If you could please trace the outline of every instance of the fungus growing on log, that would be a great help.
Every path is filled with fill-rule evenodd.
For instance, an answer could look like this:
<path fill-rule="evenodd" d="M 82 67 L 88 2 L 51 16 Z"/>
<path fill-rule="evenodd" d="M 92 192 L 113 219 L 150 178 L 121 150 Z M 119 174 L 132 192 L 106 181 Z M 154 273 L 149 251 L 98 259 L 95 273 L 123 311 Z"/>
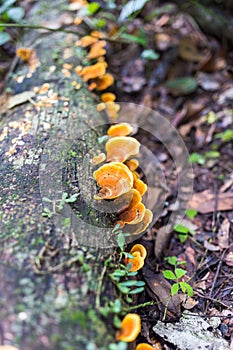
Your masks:
<path fill-rule="evenodd" d="M 94 59 L 105 55 L 106 54 L 106 50 L 104 48 L 105 44 L 106 46 L 106 41 L 102 40 L 100 40 L 91 45 L 91 47 L 90 51 L 87 56 L 90 59 Z"/>
<path fill-rule="evenodd" d="M 128 225 L 128 224 L 124 226 L 125 232 L 131 233 L 129 234 L 133 235 L 137 235 L 145 231 L 148 227 L 152 221 L 153 217 L 153 213 L 148 209 L 146 209 L 145 212 L 143 219 L 138 223 L 134 225 Z"/>
<path fill-rule="evenodd" d="M 100 76 L 100 75 L 95 77 L 98 77 L 96 81 L 96 89 L 100 91 L 103 90 L 107 89 L 109 86 L 113 85 L 114 81 L 114 77 L 109 73 L 102 73 L 105 75 Z M 103 62 L 100 62 L 96 64 L 99 64 Z"/>
<path fill-rule="evenodd" d="M 99 38 L 88 35 L 85 35 L 87 36 L 82 37 L 80 40 L 76 41 L 75 45 L 78 46 L 82 46 L 84 48 L 89 46 L 93 44 L 99 40 L 97 39 Z"/>
<path fill-rule="evenodd" d="M 103 162 L 104 160 L 105 162 L 106 157 L 105 153 L 101 153 L 98 155 L 93 157 L 91 161 L 91 162 L 93 165 L 97 165 Z"/>
<path fill-rule="evenodd" d="M 110 127 L 108 130 L 108 135 L 112 137 L 123 136 L 127 136 L 133 131 L 133 127 L 130 124 L 126 123 L 118 123 L 120 124 L 115 124 L 111 126 Z M 106 101 L 105 101 L 102 99 L 103 102 L 108 102 Z M 107 93 L 102 95 L 107 95 Z"/>
<path fill-rule="evenodd" d="M 101 101 L 105 103 L 108 102 L 112 102 L 116 100 L 116 98 L 115 94 L 114 94 L 110 92 L 105 92 L 107 93 L 103 93 L 101 96 Z M 122 135 L 118 135 L 116 136 L 120 136 Z M 109 130 L 111 128 L 110 126 Z"/>
<path fill-rule="evenodd" d="M 119 219 L 120 221 L 125 223 L 126 224 L 136 224 L 140 222 L 142 220 L 145 213 L 145 207 L 143 203 L 140 202 L 131 208 L 126 210 L 121 214 L 119 215 Z"/>
<path fill-rule="evenodd" d="M 131 247 L 130 254 L 132 254 L 136 252 L 138 252 L 143 259 L 145 259 L 147 255 L 147 252 L 145 248 L 142 244 L 135 244 L 132 248 Z"/>
<path fill-rule="evenodd" d="M 84 67 L 81 72 L 77 73 L 81 76 L 82 76 L 83 81 L 85 81 L 85 82 L 91 79 L 93 79 L 101 76 L 105 74 L 106 70 L 106 63 L 104 62 L 99 62 L 91 66 Z"/>
<path fill-rule="evenodd" d="M 138 344 L 135 350 L 156 350 L 156 348 L 146 343 L 142 343 Z"/>
<path fill-rule="evenodd" d="M 138 160 L 136 159 L 131 159 L 125 162 L 125 163 L 132 172 L 134 171 L 138 168 L 139 164 Z"/>
<path fill-rule="evenodd" d="M 141 320 L 139 315 L 134 313 L 130 313 L 125 316 L 121 323 L 121 326 L 119 331 L 117 331 L 116 335 L 116 339 L 120 341 L 129 342 L 131 342 L 135 340 L 139 334 L 141 330 Z"/>
<path fill-rule="evenodd" d="M 125 260 L 125 262 L 128 266 L 128 264 L 132 265 L 130 266 L 130 270 L 128 271 L 133 272 L 135 272 L 142 268 L 144 265 L 144 259 L 141 257 L 139 252 L 135 252 L 132 254 L 133 258 L 129 258 Z"/>
<path fill-rule="evenodd" d="M 22 60 L 26 62 L 28 62 L 30 59 L 32 55 L 33 51 L 34 50 L 25 47 L 21 47 L 16 50 L 16 55 Z"/>
<path fill-rule="evenodd" d="M 133 186 L 141 195 L 142 197 L 146 192 L 148 187 L 147 186 L 143 181 L 138 178 L 134 180 L 134 182 Z"/>
<path fill-rule="evenodd" d="M 140 144 L 136 139 L 131 137 L 119 136 L 120 137 L 115 137 L 108 140 L 106 144 L 107 160 L 108 161 L 123 162 L 127 160 L 130 156 L 133 156 L 139 153 Z"/>
<path fill-rule="evenodd" d="M 103 165 L 93 173 L 93 175 L 98 184 L 101 188 L 98 194 L 93 197 L 97 200 L 104 199 L 111 199 L 116 198 L 132 189 L 133 182 L 133 178 L 132 174 L 126 165 L 119 162 L 112 162 Z"/>

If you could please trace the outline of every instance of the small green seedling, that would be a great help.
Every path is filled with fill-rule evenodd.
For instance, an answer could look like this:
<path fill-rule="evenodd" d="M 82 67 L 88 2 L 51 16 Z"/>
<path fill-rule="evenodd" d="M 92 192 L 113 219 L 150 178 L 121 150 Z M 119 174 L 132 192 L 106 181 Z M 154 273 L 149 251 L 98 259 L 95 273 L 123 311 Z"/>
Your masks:
<path fill-rule="evenodd" d="M 64 192 L 62 195 L 62 198 L 59 200 L 52 200 L 46 197 L 43 198 L 43 201 L 47 202 L 52 204 L 52 210 L 48 209 L 50 208 L 45 207 L 43 211 L 42 216 L 50 218 L 55 215 L 62 210 L 67 203 L 72 203 L 76 201 L 79 195 L 80 194 L 74 194 L 69 197 L 68 193 Z"/>

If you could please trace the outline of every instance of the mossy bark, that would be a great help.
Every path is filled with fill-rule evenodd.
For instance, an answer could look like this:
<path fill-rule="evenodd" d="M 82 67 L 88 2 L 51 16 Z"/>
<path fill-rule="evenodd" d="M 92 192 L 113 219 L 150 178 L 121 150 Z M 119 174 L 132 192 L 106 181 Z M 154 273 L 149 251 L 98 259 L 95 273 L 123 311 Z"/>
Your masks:
<path fill-rule="evenodd" d="M 33 46 L 41 64 L 34 73 L 30 73 L 28 64 L 19 63 L 8 86 L 12 89 L 13 95 L 32 90 L 36 86 L 40 86 L 44 83 L 50 83 L 50 92 L 33 96 L 28 92 L 29 100 L 11 109 L 3 106 L 0 122 L 1 147 L 0 162 L 0 297 L 0 343 L 15 345 L 24 350 L 51 349 L 104 349 L 114 337 L 114 329 L 102 320 L 95 307 L 101 288 L 99 280 L 103 266 L 106 250 L 94 246 L 88 247 L 82 240 L 82 226 L 78 238 L 73 231 L 66 229 L 69 219 L 64 222 L 64 230 L 51 218 L 42 216 L 43 208 L 41 196 L 40 167 L 46 165 L 46 154 L 45 150 L 51 137 L 59 144 L 69 131 L 70 125 L 78 125 L 79 133 L 85 130 L 82 138 L 73 143 L 77 146 L 84 145 L 86 152 L 94 147 L 99 133 L 92 129 L 94 124 L 101 122 L 99 115 L 86 106 L 94 105 L 94 100 L 86 86 L 72 70 L 64 70 L 64 62 L 76 66 L 80 63 L 85 63 L 85 53 L 73 44 L 78 37 L 58 32 L 39 35 L 37 31 L 26 34 L 23 42 L 23 46 Z M 57 22 L 61 14 L 60 10 L 66 1 L 56 2 L 56 9 L 53 2 L 41 3 L 28 19 L 33 23 L 39 23 L 41 19 Z M 88 196 L 93 182 L 81 172 L 81 164 L 76 172 L 78 182 L 81 177 Z M 43 103 L 39 109 L 37 103 L 45 96 L 50 99 L 53 93 L 58 93 L 58 100 L 48 104 Z M 95 228 L 88 233 L 91 242 Z M 86 210 L 82 215 L 87 218 L 91 211 Z M 91 220 L 98 219 L 98 215 L 94 213 Z M 82 86 L 77 90 L 74 81 Z"/>

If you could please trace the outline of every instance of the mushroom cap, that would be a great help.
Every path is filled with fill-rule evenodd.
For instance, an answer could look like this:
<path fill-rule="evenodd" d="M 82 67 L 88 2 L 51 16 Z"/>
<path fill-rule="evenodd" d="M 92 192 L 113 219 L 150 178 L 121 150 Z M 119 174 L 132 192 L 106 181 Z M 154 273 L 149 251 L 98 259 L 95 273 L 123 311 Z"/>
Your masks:
<path fill-rule="evenodd" d="M 95 165 L 102 163 L 104 160 L 105 162 L 106 157 L 105 153 L 100 153 L 100 154 L 93 157 L 91 161 L 92 164 Z"/>
<path fill-rule="evenodd" d="M 108 115 L 109 118 L 112 119 L 116 119 L 118 117 L 118 113 L 120 109 L 120 104 L 116 103 L 113 101 L 111 102 L 107 102 L 105 103 L 106 107 L 106 111 Z"/>
<path fill-rule="evenodd" d="M 107 160 L 108 161 L 122 162 L 126 161 L 129 157 L 135 155 L 139 153 L 140 144 L 135 138 L 131 137 L 121 136 L 120 136 L 109 139 L 106 144 Z"/>
<path fill-rule="evenodd" d="M 106 63 L 104 62 L 99 62 L 95 64 L 90 66 L 84 67 L 80 73 L 78 74 L 81 76 L 82 76 L 84 81 L 88 81 L 90 79 L 96 78 L 101 76 L 105 74 L 106 68 Z"/>
<path fill-rule="evenodd" d="M 109 73 L 104 74 L 103 76 L 99 76 L 97 80 L 96 81 L 97 86 L 96 89 L 100 91 L 100 90 L 104 90 L 108 88 L 109 86 L 113 85 L 114 81 L 114 77 Z M 101 63 L 103 62 L 98 62 Z"/>
<path fill-rule="evenodd" d="M 101 96 L 101 101 L 104 102 L 112 102 L 116 100 L 116 98 L 115 94 L 114 94 L 110 92 L 105 92 L 107 93 L 103 93 Z"/>
<path fill-rule="evenodd" d="M 133 130 L 133 127 L 128 123 L 121 123 L 117 124 L 111 125 L 107 132 L 109 136 L 126 136 L 130 134 Z M 105 100 L 104 102 L 106 102 Z"/>
<path fill-rule="evenodd" d="M 139 344 L 138 344 L 135 350 L 154 350 L 156 349 L 152 346 L 146 343 L 141 343 Z"/>
<path fill-rule="evenodd" d="M 80 41 L 80 45 L 85 48 L 86 47 L 87 47 L 93 44 L 98 41 L 98 38 L 93 36 L 87 35 L 83 37 L 82 37 Z"/>
<path fill-rule="evenodd" d="M 126 259 L 127 266 L 129 264 L 131 264 L 130 271 L 133 272 L 137 271 L 143 267 L 144 265 L 144 259 L 141 257 L 139 252 L 135 252 L 131 254 L 135 257 L 134 258 L 130 258 Z"/>
<path fill-rule="evenodd" d="M 147 251 L 145 247 L 141 244 L 136 244 L 131 248 L 130 253 L 131 254 L 138 252 L 143 259 L 145 259 L 147 255 Z"/>
<path fill-rule="evenodd" d="M 26 62 L 28 62 L 32 55 L 33 51 L 32 49 L 24 47 L 21 47 L 16 50 L 16 55 L 22 60 Z"/>
<path fill-rule="evenodd" d="M 153 217 L 153 213 L 148 209 L 146 209 L 145 212 L 143 219 L 139 223 L 132 225 L 125 225 L 124 230 L 125 228 L 125 232 L 129 233 L 132 235 L 137 235 L 145 231 L 148 227 L 152 221 Z"/>
<path fill-rule="evenodd" d="M 118 197 L 123 194 L 131 190 L 133 183 L 133 176 L 127 166 L 119 162 L 112 162 L 103 165 L 93 173 L 93 175 L 98 184 L 101 188 L 98 195 L 93 196 L 96 199 L 112 199 Z"/>
<path fill-rule="evenodd" d="M 136 224 L 140 222 L 142 220 L 145 213 L 145 207 L 143 203 L 140 202 L 131 208 L 129 208 L 119 215 L 119 217 L 120 221 L 121 221 L 128 224 Z"/>
<path fill-rule="evenodd" d="M 134 182 L 133 186 L 141 195 L 142 196 L 144 195 L 147 190 L 148 186 L 141 180 L 139 179 L 135 179 Z"/>
<path fill-rule="evenodd" d="M 90 59 L 94 59 L 105 55 L 106 54 L 106 50 L 104 48 L 105 44 L 106 46 L 106 41 L 102 40 L 92 43 L 90 51 L 87 56 Z"/>
<path fill-rule="evenodd" d="M 134 313 L 130 313 L 125 316 L 121 323 L 121 327 L 119 331 L 116 334 L 116 339 L 120 341 L 129 342 L 131 342 L 135 340 L 139 334 L 141 330 L 141 320 L 139 315 Z"/>
<path fill-rule="evenodd" d="M 97 30 L 93 31 L 90 33 L 91 36 L 99 39 L 106 37 L 107 36 L 103 33 L 99 31 L 95 31 Z"/>
<path fill-rule="evenodd" d="M 125 163 L 131 171 L 135 171 L 138 167 L 139 165 L 139 161 L 136 159 L 129 159 L 131 160 L 127 160 Z"/>

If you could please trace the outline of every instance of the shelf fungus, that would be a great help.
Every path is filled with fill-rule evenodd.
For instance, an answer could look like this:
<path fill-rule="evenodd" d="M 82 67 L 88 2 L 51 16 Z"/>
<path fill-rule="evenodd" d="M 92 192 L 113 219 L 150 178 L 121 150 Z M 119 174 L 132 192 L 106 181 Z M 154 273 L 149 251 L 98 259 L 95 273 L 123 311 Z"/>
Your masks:
<path fill-rule="evenodd" d="M 156 346 L 158 347 L 156 348 L 146 343 L 141 343 L 139 344 L 138 344 L 135 350 L 154 350 L 158 349 L 156 350 L 160 349 L 162 350 L 162 349 L 161 345 L 159 343 L 155 343 L 160 345 L 160 347 Z"/>
<path fill-rule="evenodd" d="M 125 163 L 132 172 L 134 171 L 138 168 L 139 164 L 138 160 L 136 159 L 131 159 L 125 162 Z"/>
<path fill-rule="evenodd" d="M 77 46 L 81 46 L 81 47 L 85 48 L 93 44 L 98 41 L 98 38 L 90 35 L 87 35 L 83 37 L 82 36 L 81 40 L 76 41 L 75 45 Z"/>
<path fill-rule="evenodd" d="M 143 219 L 139 223 L 131 225 L 128 225 L 128 224 L 124 226 L 124 231 L 131 234 L 132 235 L 138 235 L 146 230 L 152 221 L 153 217 L 153 213 L 148 209 L 146 209 L 145 212 Z"/>
<path fill-rule="evenodd" d="M 140 222 L 143 219 L 145 212 L 146 209 L 143 203 L 140 202 L 134 206 L 130 208 L 125 210 L 122 214 L 119 215 L 119 220 L 125 224 L 136 224 Z"/>
<path fill-rule="evenodd" d="M 114 94 L 110 92 L 105 92 L 107 93 L 103 93 L 101 96 L 101 101 L 105 103 L 108 102 L 112 102 L 116 100 L 116 98 L 115 94 Z M 109 130 L 111 128 L 110 126 Z"/>
<path fill-rule="evenodd" d="M 118 162 L 112 162 L 103 165 L 93 173 L 93 175 L 98 184 L 101 188 L 98 194 L 93 197 L 97 200 L 104 199 L 111 199 L 116 198 L 125 193 L 131 190 L 133 185 L 133 178 L 132 174 L 126 165 L 122 163 Z"/>
<path fill-rule="evenodd" d="M 83 81 L 87 82 L 88 80 L 96 78 L 104 75 L 106 71 L 106 63 L 104 62 L 99 62 L 95 64 L 90 66 L 85 67 L 77 74 L 80 75 L 82 77 Z"/>
<path fill-rule="evenodd" d="M 104 48 L 106 45 L 106 41 L 104 40 L 99 40 L 91 45 L 90 51 L 87 56 L 88 59 L 95 59 L 99 57 L 104 56 L 106 54 L 106 50 Z"/>
<path fill-rule="evenodd" d="M 133 189 L 134 187 L 141 195 L 142 197 L 146 192 L 148 187 L 147 186 L 143 181 L 138 178 L 134 179 Z"/>
<path fill-rule="evenodd" d="M 145 259 L 147 255 L 147 252 L 145 248 L 142 244 L 135 244 L 132 248 L 131 247 L 130 254 L 132 254 L 136 252 L 138 252 L 143 259 Z"/>
<path fill-rule="evenodd" d="M 122 162 L 126 161 L 129 157 L 139 154 L 140 144 L 135 138 L 132 137 L 120 136 L 119 137 L 115 137 L 108 140 L 106 144 L 107 160 L 108 161 Z"/>
<path fill-rule="evenodd" d="M 107 89 L 110 86 L 114 84 L 114 77 L 109 73 L 108 73 L 101 75 L 100 73 L 99 76 L 96 77 L 96 89 L 100 91 Z M 104 62 L 100 62 L 96 64 L 100 64 Z"/>
<path fill-rule="evenodd" d="M 139 252 L 135 252 L 131 254 L 133 257 L 134 258 L 129 258 L 125 260 L 126 265 L 129 265 L 130 263 L 130 272 L 135 272 L 141 269 L 144 265 L 144 260 L 141 256 Z"/>
<path fill-rule="evenodd" d="M 130 313 L 125 316 L 121 323 L 121 326 L 119 331 L 117 331 L 116 335 L 116 339 L 119 341 L 129 342 L 133 342 L 137 337 L 139 334 L 141 330 L 141 320 L 139 315 L 134 313 Z"/>
<path fill-rule="evenodd" d="M 115 124 L 111 126 L 110 127 L 108 130 L 108 135 L 112 137 L 121 136 L 127 136 L 133 131 L 133 127 L 130 124 L 126 123 L 118 123 L 120 124 Z M 103 102 L 107 102 L 108 101 L 104 101 L 103 97 L 102 100 Z M 102 96 L 105 95 L 104 93 Z"/>

